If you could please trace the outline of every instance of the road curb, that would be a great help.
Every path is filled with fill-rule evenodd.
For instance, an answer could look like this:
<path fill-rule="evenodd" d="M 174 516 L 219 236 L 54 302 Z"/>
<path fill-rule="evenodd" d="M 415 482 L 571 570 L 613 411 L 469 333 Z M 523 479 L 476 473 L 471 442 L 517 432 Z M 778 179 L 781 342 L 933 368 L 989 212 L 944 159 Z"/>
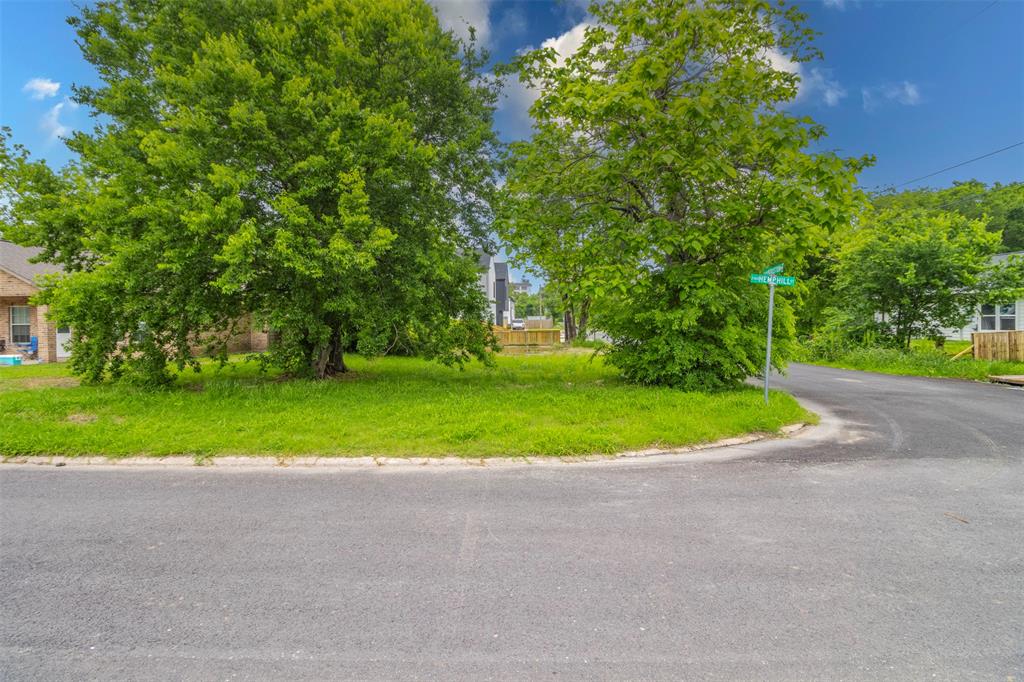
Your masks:
<path fill-rule="evenodd" d="M 484 469 L 506 467 L 556 466 L 678 458 L 695 453 L 791 438 L 808 430 L 813 426 L 803 422 L 782 426 L 778 433 L 758 433 L 676 448 L 652 448 L 622 452 L 610 455 L 494 457 L 483 458 L 441 457 L 330 457 L 308 456 L 285 457 L 275 456 L 240 456 L 230 455 L 201 458 L 186 456 L 109 458 L 102 456 L 15 456 L 3 458 L 2 464 L 7 466 L 33 467 L 37 466 L 52 467 L 132 468 L 158 470 L 187 468 L 192 469 L 236 470 L 245 469 L 295 470 L 410 469 L 444 469 L 454 467 Z"/>

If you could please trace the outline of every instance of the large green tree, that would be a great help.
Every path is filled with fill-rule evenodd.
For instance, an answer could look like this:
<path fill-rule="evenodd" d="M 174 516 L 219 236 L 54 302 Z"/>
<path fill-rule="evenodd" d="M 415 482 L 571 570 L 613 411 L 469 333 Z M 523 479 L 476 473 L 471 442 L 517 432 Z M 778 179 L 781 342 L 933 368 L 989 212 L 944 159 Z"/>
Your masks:
<path fill-rule="evenodd" d="M 825 136 L 823 127 L 786 110 L 799 88 L 799 76 L 785 62 L 801 63 L 818 57 L 802 14 L 792 6 L 753 0 L 612 0 L 592 5 L 594 24 L 573 56 L 542 49 L 521 56 L 516 63 L 520 77 L 541 93 L 531 110 L 536 131 L 532 140 L 512 148 L 500 225 L 512 246 L 539 262 L 564 260 L 581 265 L 580 289 L 592 296 L 595 324 L 615 340 L 609 358 L 633 381 L 707 389 L 734 385 L 758 371 L 763 361 L 767 291 L 747 284 L 747 275 L 780 260 L 798 275 L 807 254 L 820 248 L 833 228 L 848 223 L 858 203 L 854 177 L 868 159 L 849 160 L 828 152 L 809 153 Z M 794 328 L 789 300 L 778 297 L 776 363 L 783 363 L 790 351 Z M 574 237 L 568 243 L 557 233 L 560 229 Z"/>
<path fill-rule="evenodd" d="M 920 209 L 890 209 L 863 215 L 860 223 L 839 250 L 835 274 L 836 304 L 852 326 L 876 331 L 899 347 L 908 349 L 913 338 L 942 338 L 944 328 L 962 328 L 982 303 L 1003 303 L 1024 293 L 1024 260 L 1012 259 L 1000 264 L 991 264 L 990 257 L 1000 247 L 1000 233 L 988 231 L 984 220 L 971 220 L 952 212 L 939 213 Z"/>
<path fill-rule="evenodd" d="M 939 189 L 915 189 L 893 194 L 882 194 L 873 198 L 873 203 L 878 209 L 895 208 L 909 209 L 919 208 L 937 211 L 955 212 L 967 218 L 984 220 L 989 231 L 1002 233 L 1002 241 L 999 248 L 1004 251 L 1024 250 L 1024 182 L 1014 182 L 1006 184 L 996 183 L 990 186 L 976 180 L 955 183 L 951 187 Z"/>
<path fill-rule="evenodd" d="M 72 20 L 84 57 L 98 70 L 101 86 L 75 88 L 75 100 L 97 115 L 94 131 L 74 133 L 68 141 L 78 160 L 58 174 L 9 149 L 5 186 L 14 218 L 8 236 L 45 247 L 46 257 L 64 264 L 69 274 L 43 293 L 57 322 L 73 327 L 73 368 L 95 379 L 134 363 L 152 380 L 166 379 L 166 362 L 192 363 L 192 345 L 212 332 L 227 333 L 243 312 L 280 333 L 272 358 L 289 371 L 321 377 L 344 369 L 343 350 L 379 353 L 401 339 L 449 363 L 485 355 L 490 341 L 471 252 L 489 225 L 496 141 L 491 123 L 495 84 L 482 75 L 483 54 L 441 29 L 431 7 L 421 0 L 122 0 L 88 5 Z"/>
<path fill-rule="evenodd" d="M 594 178 L 586 144 L 576 140 L 570 131 L 554 128 L 526 143 L 513 144 L 510 172 L 506 179 L 503 208 L 498 211 L 497 230 L 509 244 L 516 259 L 527 269 L 543 277 L 550 291 L 559 293 L 565 341 L 571 342 L 587 331 L 593 295 L 591 284 L 606 254 L 600 203 L 588 200 L 590 192 L 600 193 L 603 188 L 593 185 Z M 573 173 L 551 173 L 551 162 L 567 163 L 575 158 Z"/>

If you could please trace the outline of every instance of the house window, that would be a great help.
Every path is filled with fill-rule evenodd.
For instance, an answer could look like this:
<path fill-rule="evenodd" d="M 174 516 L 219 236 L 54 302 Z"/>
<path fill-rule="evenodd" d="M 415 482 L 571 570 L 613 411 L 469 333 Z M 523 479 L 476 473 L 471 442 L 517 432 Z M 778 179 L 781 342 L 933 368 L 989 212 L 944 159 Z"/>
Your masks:
<path fill-rule="evenodd" d="M 10 332 L 13 343 L 22 344 L 26 344 L 30 342 L 31 337 L 30 308 L 27 306 L 10 306 Z"/>
<path fill-rule="evenodd" d="M 1014 330 L 1016 327 L 1016 305 L 1015 303 L 999 306 L 999 318 L 1000 316 L 999 326 L 1000 330 Z"/>
<path fill-rule="evenodd" d="M 1016 329 L 1016 303 L 1008 303 L 1010 304 L 999 305 L 987 304 L 981 306 L 981 330 L 986 331 L 993 331 L 1000 330 L 1004 331 Z"/>

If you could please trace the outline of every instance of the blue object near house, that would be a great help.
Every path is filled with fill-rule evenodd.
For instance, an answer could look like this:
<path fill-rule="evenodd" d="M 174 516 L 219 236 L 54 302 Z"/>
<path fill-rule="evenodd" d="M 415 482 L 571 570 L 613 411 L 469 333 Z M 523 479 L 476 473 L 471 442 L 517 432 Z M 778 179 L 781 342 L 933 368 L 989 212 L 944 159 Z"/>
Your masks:
<path fill-rule="evenodd" d="M 22 359 L 20 355 L 0 355 L 0 365 L 22 365 Z"/>
<path fill-rule="evenodd" d="M 37 336 L 31 336 L 30 338 L 29 349 L 30 353 L 33 357 L 37 356 L 39 344 Z"/>

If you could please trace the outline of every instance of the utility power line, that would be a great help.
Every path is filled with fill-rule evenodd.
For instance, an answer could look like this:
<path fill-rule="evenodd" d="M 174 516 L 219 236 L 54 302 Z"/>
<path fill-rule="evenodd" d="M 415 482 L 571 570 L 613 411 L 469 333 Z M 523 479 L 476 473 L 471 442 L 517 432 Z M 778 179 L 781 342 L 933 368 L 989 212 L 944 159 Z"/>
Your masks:
<path fill-rule="evenodd" d="M 914 183 L 969 164 L 982 159 L 987 158 L 1011 149 L 1024 145 L 1024 140 L 1010 145 L 962 162 L 953 165 L 942 169 L 889 187 L 889 191 Z"/>
<path fill-rule="evenodd" d="M 954 32 L 963 28 L 963 26 L 977 18 L 993 7 L 993 6 L 999 2 L 999 0 L 993 0 L 982 9 L 974 14 L 964 21 L 960 22 L 956 30 L 952 31 Z"/>

